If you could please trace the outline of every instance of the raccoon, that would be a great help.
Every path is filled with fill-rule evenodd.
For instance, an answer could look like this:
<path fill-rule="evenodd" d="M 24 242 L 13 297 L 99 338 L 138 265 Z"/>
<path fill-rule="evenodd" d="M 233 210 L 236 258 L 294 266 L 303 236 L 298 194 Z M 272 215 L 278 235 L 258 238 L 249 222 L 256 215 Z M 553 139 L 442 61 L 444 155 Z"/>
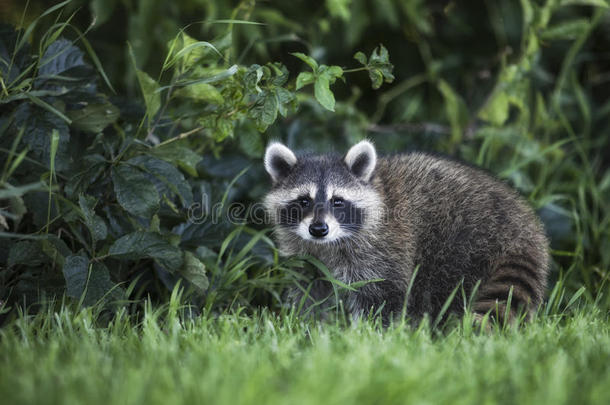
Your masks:
<path fill-rule="evenodd" d="M 324 263 L 336 279 L 348 284 L 363 282 L 361 287 L 347 293 L 343 298 L 344 307 L 354 317 L 366 316 L 371 311 L 378 311 L 386 325 L 391 319 L 405 314 L 417 322 L 427 314 L 435 320 L 456 287 L 462 290 L 451 302 L 447 313 L 464 313 L 464 300 L 461 296 L 474 298 L 471 308 L 479 318 L 487 313 L 502 320 L 505 314 L 512 318 L 521 313 L 532 314 L 543 299 L 549 264 L 548 242 L 541 224 L 531 208 L 515 191 L 482 170 L 449 158 L 418 152 L 379 157 L 372 143 L 365 140 L 355 145 L 344 155 L 297 155 L 282 143 L 270 143 L 265 152 L 264 165 L 272 181 L 272 187 L 264 201 L 282 255 L 310 255 Z M 311 304 L 332 294 L 331 282 L 317 280 L 310 288 L 307 302 Z M 294 302 L 299 302 L 305 288 L 295 288 L 292 295 Z"/>

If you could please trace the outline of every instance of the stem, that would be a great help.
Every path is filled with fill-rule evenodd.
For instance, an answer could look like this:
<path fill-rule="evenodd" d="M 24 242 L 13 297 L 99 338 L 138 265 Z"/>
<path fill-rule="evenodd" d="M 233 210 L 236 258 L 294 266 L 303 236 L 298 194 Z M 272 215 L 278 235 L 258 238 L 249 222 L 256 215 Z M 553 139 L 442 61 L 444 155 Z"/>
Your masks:
<path fill-rule="evenodd" d="M 361 68 L 357 68 L 347 69 L 343 70 L 343 73 L 350 73 L 362 71 L 366 70 L 370 70 L 369 69 L 368 67 L 359 67 Z"/>
<path fill-rule="evenodd" d="M 0 82 L 2 89 L 2 91 L 7 98 L 9 95 L 8 91 L 4 82 L 3 78 L 0 78 Z"/>
<path fill-rule="evenodd" d="M 157 117 L 154 122 L 152 126 L 149 129 L 147 135 L 145 139 L 150 139 L 154 132 L 170 102 L 171 98 L 172 92 L 173 91 L 175 86 L 175 82 L 173 82 L 169 88 L 167 94 L 165 102 L 157 113 Z"/>
<path fill-rule="evenodd" d="M 111 254 L 105 254 L 103 255 L 91 258 L 90 262 L 97 262 L 105 259 L 111 256 Z"/>
<path fill-rule="evenodd" d="M 175 137 L 162 142 L 157 145 L 156 147 L 160 147 L 162 146 L 178 140 L 186 138 L 191 135 L 205 128 L 201 126 L 186 132 L 182 133 Z"/>

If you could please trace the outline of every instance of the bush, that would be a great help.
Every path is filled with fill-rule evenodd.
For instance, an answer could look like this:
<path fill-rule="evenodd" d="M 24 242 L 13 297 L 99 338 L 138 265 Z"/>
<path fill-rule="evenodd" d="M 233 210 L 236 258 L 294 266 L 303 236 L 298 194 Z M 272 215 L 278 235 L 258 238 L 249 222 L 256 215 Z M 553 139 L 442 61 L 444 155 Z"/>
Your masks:
<path fill-rule="evenodd" d="M 461 4 L 451 2 L 332 0 L 313 8 L 308 1 L 273 5 L 246 0 L 233 5 L 223 1 L 127 2 L 93 0 L 61 3 L 46 9 L 43 1 L 33 1 L 28 11 L 13 5 L 9 18 L 19 29 L 2 25 L 0 39 L 1 75 L 0 153 L 3 157 L 0 185 L 1 301 L 31 304 L 64 293 L 86 306 L 97 302 L 124 303 L 147 295 L 163 300 L 179 280 L 190 289 L 192 303 L 214 310 L 233 305 L 279 304 L 282 286 L 299 276 L 304 258 L 281 260 L 264 227 L 254 222 L 250 211 L 238 209 L 259 200 L 267 186 L 260 159 L 267 140 L 280 137 L 291 147 L 316 150 L 343 149 L 358 139 L 369 136 L 385 152 L 415 148 L 443 151 L 485 167 L 518 188 L 538 210 L 552 239 L 556 264 L 553 275 L 575 290 L 584 284 L 590 297 L 598 297 L 608 277 L 610 169 L 604 152 L 610 141 L 607 63 L 601 54 L 610 42 L 610 14 L 602 1 L 492 2 Z M 193 16 L 204 15 L 204 21 L 192 24 Z"/>

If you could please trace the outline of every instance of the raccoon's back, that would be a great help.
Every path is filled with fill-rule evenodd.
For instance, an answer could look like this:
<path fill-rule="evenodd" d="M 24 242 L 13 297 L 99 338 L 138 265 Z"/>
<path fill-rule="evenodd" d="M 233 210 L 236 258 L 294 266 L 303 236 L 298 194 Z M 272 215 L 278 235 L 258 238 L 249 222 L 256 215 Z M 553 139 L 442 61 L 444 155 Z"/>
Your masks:
<path fill-rule="evenodd" d="M 409 313 L 416 315 L 426 312 L 436 314 L 454 289 L 461 281 L 468 295 L 477 281 L 481 280 L 480 294 L 490 290 L 507 290 L 512 284 L 503 283 L 504 289 L 493 283 L 494 275 L 512 262 L 508 277 L 513 283 L 527 285 L 524 299 L 537 306 L 543 297 L 548 266 L 548 243 L 538 219 L 526 202 L 513 190 L 484 171 L 450 159 L 419 153 L 383 157 L 379 161 L 373 182 L 387 206 L 387 216 L 381 229 L 383 236 L 411 252 L 412 261 L 407 272 L 415 266 L 418 270 L 409 300 Z M 462 298 L 455 300 L 452 309 L 459 311 L 462 305 Z"/>

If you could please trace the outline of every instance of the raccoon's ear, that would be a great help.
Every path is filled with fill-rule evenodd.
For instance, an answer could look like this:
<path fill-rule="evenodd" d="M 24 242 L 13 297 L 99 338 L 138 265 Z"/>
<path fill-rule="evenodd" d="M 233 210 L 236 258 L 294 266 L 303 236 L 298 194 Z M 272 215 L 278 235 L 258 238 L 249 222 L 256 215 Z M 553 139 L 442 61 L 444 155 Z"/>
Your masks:
<path fill-rule="evenodd" d="M 376 166 L 377 155 L 373 144 L 368 141 L 361 141 L 350 149 L 345 156 L 344 161 L 351 172 L 357 177 L 368 182 Z"/>
<path fill-rule="evenodd" d="M 296 163 L 297 159 L 294 153 L 286 146 L 278 142 L 270 143 L 266 150 L 264 158 L 264 165 L 266 170 L 272 178 L 273 182 L 277 182 L 287 175 Z"/>

